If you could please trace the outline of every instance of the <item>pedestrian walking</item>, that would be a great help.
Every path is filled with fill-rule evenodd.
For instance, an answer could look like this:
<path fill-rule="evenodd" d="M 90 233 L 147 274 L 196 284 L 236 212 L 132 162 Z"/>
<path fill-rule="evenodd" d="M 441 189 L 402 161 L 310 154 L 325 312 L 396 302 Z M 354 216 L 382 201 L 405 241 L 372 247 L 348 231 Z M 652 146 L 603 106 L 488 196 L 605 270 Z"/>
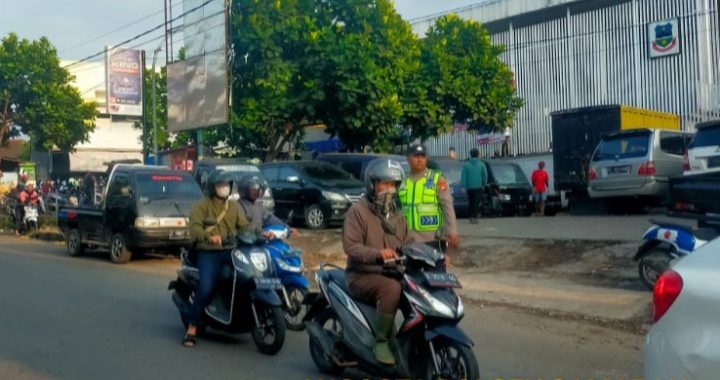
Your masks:
<path fill-rule="evenodd" d="M 547 194 L 549 186 L 549 177 L 547 171 L 545 171 L 545 162 L 541 160 L 538 164 L 538 169 L 533 172 L 531 178 L 533 186 L 533 197 L 535 204 L 535 211 L 541 216 L 545 215 L 545 203 L 547 199 Z"/>
<path fill-rule="evenodd" d="M 488 175 L 487 168 L 484 162 L 479 159 L 479 153 L 478 149 L 472 149 L 470 153 L 471 158 L 463 164 L 461 175 L 460 185 L 467 190 L 469 202 L 469 216 L 471 224 L 476 224 L 483 190 L 488 182 Z"/>

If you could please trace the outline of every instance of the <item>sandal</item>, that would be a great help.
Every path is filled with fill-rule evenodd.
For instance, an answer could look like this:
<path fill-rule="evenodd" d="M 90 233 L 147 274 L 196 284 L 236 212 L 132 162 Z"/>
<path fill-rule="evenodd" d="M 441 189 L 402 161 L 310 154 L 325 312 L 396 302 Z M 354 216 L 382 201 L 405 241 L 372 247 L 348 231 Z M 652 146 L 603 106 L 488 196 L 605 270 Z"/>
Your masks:
<path fill-rule="evenodd" d="M 186 334 L 184 337 L 183 342 L 182 342 L 184 347 L 191 348 L 195 347 L 196 343 L 196 335 L 192 335 Z"/>

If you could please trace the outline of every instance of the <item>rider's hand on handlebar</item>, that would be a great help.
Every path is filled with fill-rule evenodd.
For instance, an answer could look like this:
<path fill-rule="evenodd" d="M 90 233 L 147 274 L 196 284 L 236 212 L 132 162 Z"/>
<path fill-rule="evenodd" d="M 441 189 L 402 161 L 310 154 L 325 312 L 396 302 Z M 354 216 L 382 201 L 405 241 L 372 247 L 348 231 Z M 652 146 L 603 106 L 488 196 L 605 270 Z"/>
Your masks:
<path fill-rule="evenodd" d="M 398 257 L 395 251 L 391 249 L 384 249 L 382 250 L 381 250 L 378 256 L 383 262 L 387 262 L 392 260 L 396 260 L 399 258 Z"/>
<path fill-rule="evenodd" d="M 217 245 L 221 245 L 222 243 L 222 239 L 219 235 L 215 235 L 213 236 L 212 236 L 208 239 L 209 243 Z"/>
<path fill-rule="evenodd" d="M 271 240 L 275 238 L 275 236 L 272 232 L 266 231 L 267 232 L 263 232 L 262 235 L 264 237 L 267 239 Z"/>
<path fill-rule="evenodd" d="M 460 244 L 460 239 L 458 235 L 449 235 L 447 238 L 447 242 L 449 247 L 452 248 L 458 248 Z"/>

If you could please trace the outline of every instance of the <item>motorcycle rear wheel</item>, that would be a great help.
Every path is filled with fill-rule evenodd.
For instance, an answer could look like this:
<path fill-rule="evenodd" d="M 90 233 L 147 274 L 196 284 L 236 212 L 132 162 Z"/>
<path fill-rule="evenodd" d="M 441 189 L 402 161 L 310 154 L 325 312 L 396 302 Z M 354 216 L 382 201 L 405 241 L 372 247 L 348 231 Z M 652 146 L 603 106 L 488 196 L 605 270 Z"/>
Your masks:
<path fill-rule="evenodd" d="M 671 248 L 659 246 L 651 249 L 641 258 L 639 259 L 638 266 L 639 277 L 643 284 L 652 292 L 660 275 L 670 268 L 673 259 Z"/>
<path fill-rule="evenodd" d="M 253 339 L 260 352 L 269 355 L 275 355 L 280 351 L 284 343 L 286 330 L 285 319 L 283 309 L 279 306 L 272 306 L 261 304 L 255 304 L 258 319 L 260 324 L 253 327 L 252 332 Z"/>
<path fill-rule="evenodd" d="M 337 365 L 330 356 L 324 352 L 320 344 L 310 337 L 309 342 L 309 347 L 312 359 L 318 369 L 323 373 L 334 376 L 340 376 L 344 371 L 344 367 Z M 326 331 L 334 336 L 338 339 L 342 336 L 342 326 L 336 316 L 332 309 L 327 308 L 317 313 L 319 314 L 312 320 L 317 323 Z"/>

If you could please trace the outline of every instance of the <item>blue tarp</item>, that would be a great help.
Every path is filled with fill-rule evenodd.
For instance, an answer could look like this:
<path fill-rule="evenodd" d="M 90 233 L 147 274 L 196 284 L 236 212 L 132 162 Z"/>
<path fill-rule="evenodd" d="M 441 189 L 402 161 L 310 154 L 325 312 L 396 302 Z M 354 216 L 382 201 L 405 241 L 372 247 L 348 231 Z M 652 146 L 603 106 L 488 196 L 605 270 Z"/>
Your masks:
<path fill-rule="evenodd" d="M 344 148 L 343 144 L 341 142 L 338 138 L 330 138 L 330 139 L 314 141 L 306 142 L 304 144 L 306 151 L 316 151 L 320 153 L 335 152 L 339 151 Z"/>

